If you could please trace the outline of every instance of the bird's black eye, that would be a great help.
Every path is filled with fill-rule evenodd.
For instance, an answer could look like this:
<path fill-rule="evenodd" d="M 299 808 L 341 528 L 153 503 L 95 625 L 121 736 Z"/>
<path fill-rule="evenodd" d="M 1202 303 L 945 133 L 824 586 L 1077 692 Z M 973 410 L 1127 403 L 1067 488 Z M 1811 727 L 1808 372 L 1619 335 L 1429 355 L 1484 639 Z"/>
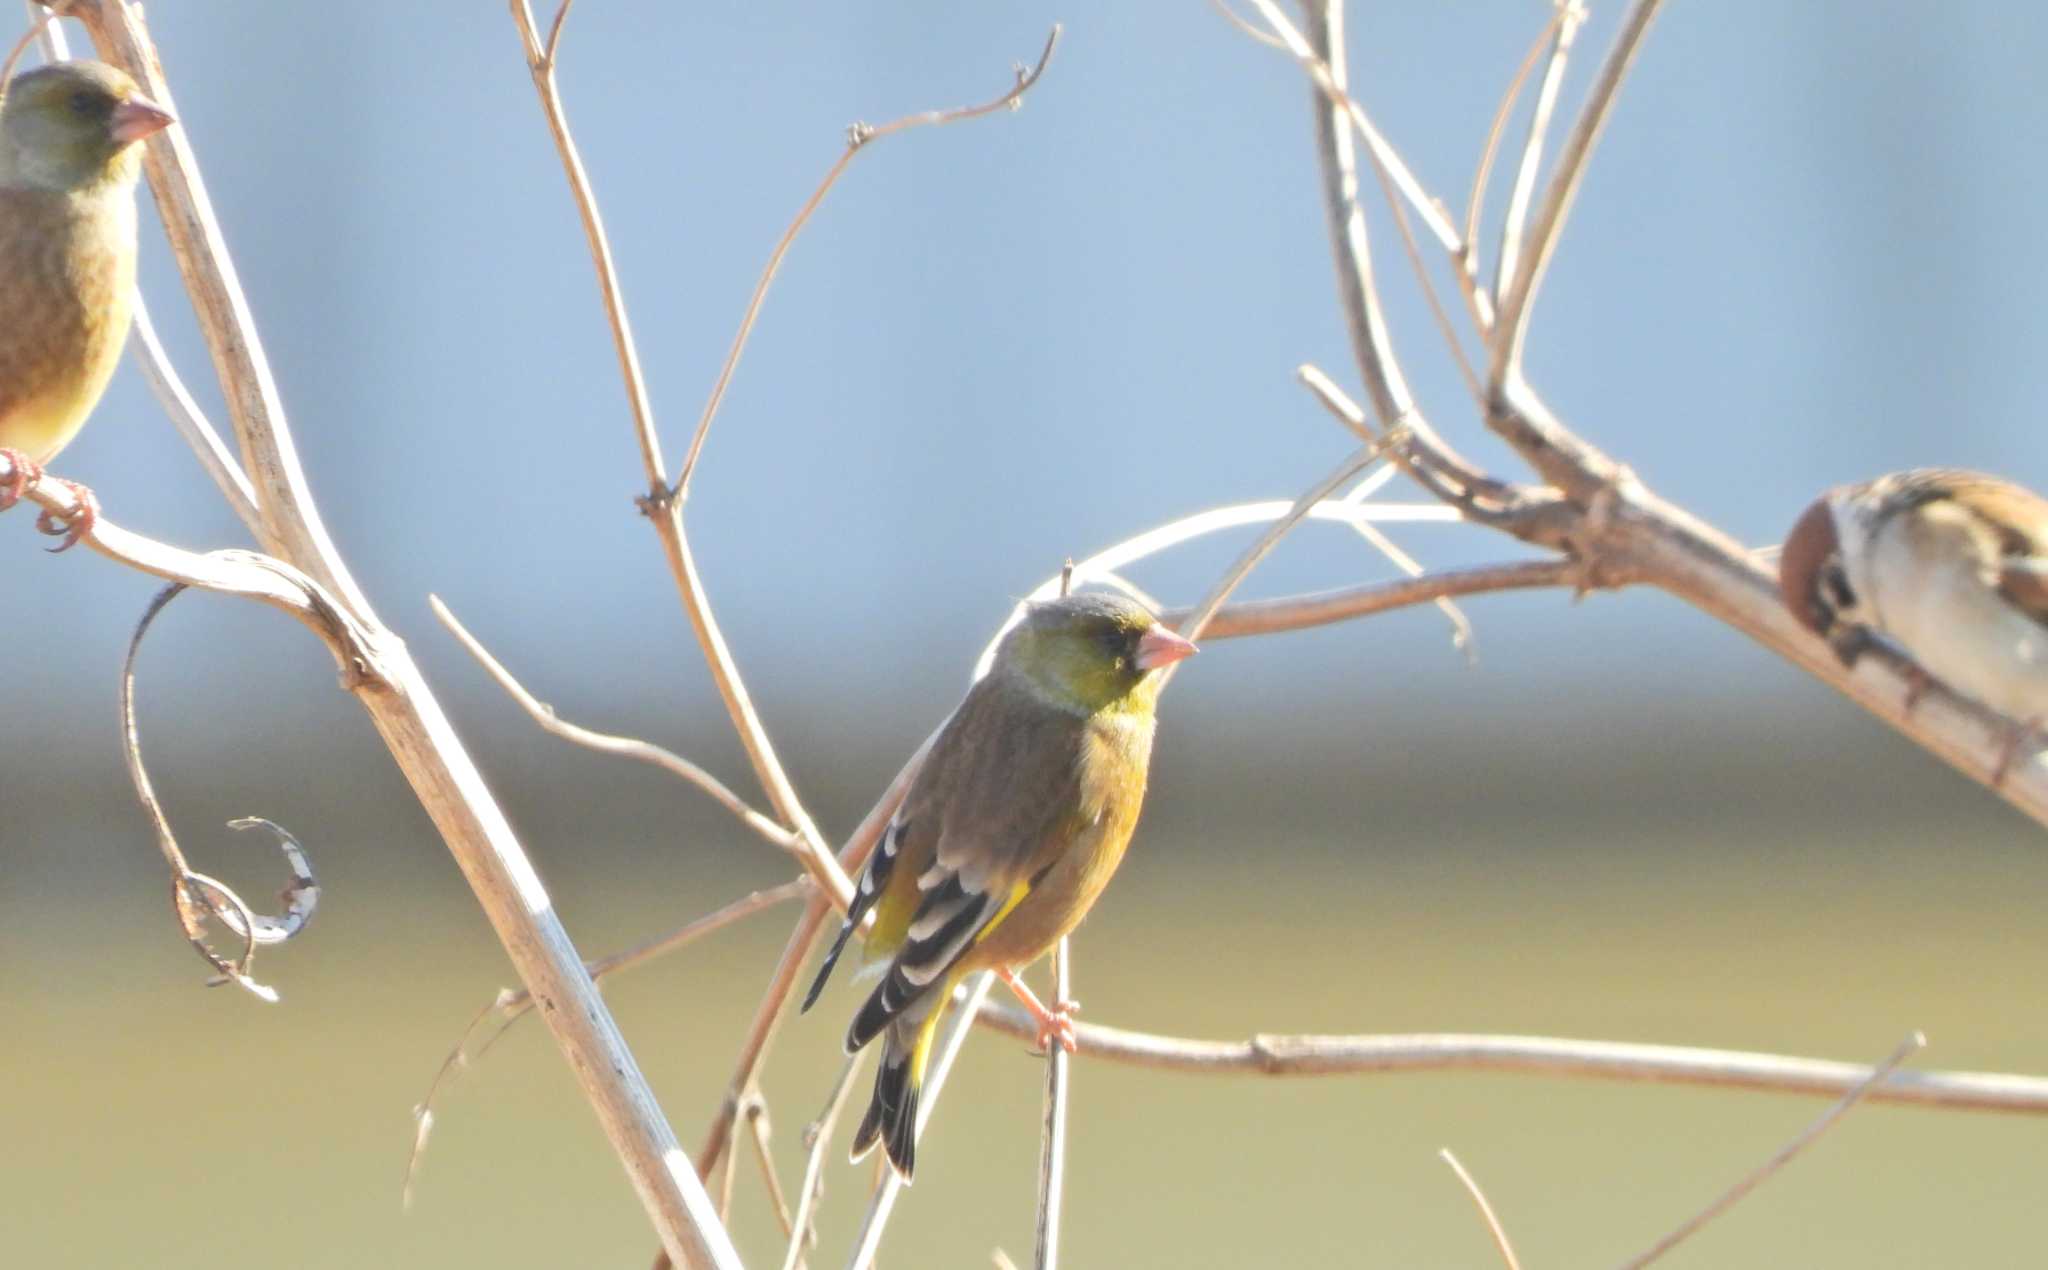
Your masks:
<path fill-rule="evenodd" d="M 1821 571 L 1821 587 L 1827 602 L 1837 610 L 1855 607 L 1856 597 L 1846 578 L 1846 574 L 1839 561 L 1831 561 Z"/>
<path fill-rule="evenodd" d="M 80 89 L 73 92 L 68 99 L 68 107 L 76 115 L 83 117 L 92 117 L 99 111 L 100 99 L 88 90 Z"/>

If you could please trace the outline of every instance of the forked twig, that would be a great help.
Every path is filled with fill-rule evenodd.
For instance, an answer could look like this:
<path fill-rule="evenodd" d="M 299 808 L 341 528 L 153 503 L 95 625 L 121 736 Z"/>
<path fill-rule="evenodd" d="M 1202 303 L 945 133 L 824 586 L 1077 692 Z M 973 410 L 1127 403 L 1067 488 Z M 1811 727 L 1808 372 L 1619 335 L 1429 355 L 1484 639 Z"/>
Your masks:
<path fill-rule="evenodd" d="M 855 156 L 873 142 L 915 128 L 956 123 L 1019 107 L 1023 98 L 1044 73 L 1061 34 L 1061 26 L 1054 25 L 1035 65 L 1028 69 L 1017 67 L 1016 81 L 1009 91 L 990 101 L 974 106 L 922 111 L 878 126 L 857 123 L 849 129 L 846 147 L 779 238 L 750 297 L 739 328 L 713 385 L 670 495 L 678 500 L 685 499 L 704 445 L 770 287 L 794 241 Z"/>
<path fill-rule="evenodd" d="M 1905 1039 L 1894 1052 L 1828 1110 L 1763 1163 L 1710 1203 L 1707 1207 L 1663 1237 L 1649 1249 L 1623 1263 L 1622 1270 L 1641 1270 L 1738 1202 L 1809 1146 L 1887 1079 L 1892 1072 L 1927 1044 L 1925 1035 L 1916 1031 Z"/>

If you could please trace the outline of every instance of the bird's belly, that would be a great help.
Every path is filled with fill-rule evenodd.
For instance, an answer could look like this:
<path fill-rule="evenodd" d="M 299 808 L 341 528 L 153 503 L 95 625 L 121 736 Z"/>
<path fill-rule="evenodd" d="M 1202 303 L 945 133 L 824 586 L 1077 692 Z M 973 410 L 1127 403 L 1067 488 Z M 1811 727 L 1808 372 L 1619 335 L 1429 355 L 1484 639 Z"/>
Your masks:
<path fill-rule="evenodd" d="M 113 376 L 127 332 L 133 283 L 133 205 L 35 204 L 29 196 L 11 191 L 0 203 L 0 446 L 21 450 L 39 464 L 52 458 L 75 436 Z M 24 232 L 24 223 L 33 219 L 43 232 Z"/>
<path fill-rule="evenodd" d="M 1951 581 L 1926 577 L 1904 594 L 1880 599 L 1886 628 L 1928 672 L 1952 687 L 2020 720 L 2048 715 L 2048 630 L 2004 601 L 1979 580 L 1958 575 Z"/>
<path fill-rule="evenodd" d="M 1104 824 L 1088 829 L 1087 834 L 1104 836 L 1093 842 L 1078 841 L 1071 845 L 1047 874 L 1018 905 L 961 960 L 973 967 L 1021 967 L 1046 954 L 1060 939 L 1075 929 L 1097 900 L 1118 867 L 1130 837 L 1131 825 Z"/>

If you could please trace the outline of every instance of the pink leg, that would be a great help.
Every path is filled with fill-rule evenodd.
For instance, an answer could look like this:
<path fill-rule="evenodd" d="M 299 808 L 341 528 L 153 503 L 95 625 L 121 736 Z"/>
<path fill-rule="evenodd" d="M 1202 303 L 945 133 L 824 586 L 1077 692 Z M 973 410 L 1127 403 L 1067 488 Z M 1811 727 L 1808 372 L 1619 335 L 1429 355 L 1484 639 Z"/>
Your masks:
<path fill-rule="evenodd" d="M 1078 1047 L 1072 1016 L 1080 1011 L 1079 1002 L 1062 1000 L 1049 1010 L 1011 969 L 1003 968 L 995 972 L 1011 990 L 1039 1026 L 1036 1043 L 1039 1050 L 1049 1053 L 1051 1044 L 1056 1041 L 1068 1053 L 1074 1053 Z"/>

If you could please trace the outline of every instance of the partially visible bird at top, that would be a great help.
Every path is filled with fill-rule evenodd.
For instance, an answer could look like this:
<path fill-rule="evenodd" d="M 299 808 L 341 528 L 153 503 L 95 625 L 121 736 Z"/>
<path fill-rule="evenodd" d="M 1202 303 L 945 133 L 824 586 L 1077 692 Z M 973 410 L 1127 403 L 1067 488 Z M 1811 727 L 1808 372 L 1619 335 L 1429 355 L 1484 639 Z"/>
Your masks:
<path fill-rule="evenodd" d="M 2005 778 L 2024 737 L 2048 719 L 2048 500 L 2008 480 L 1970 471 L 1932 468 L 1905 471 L 1829 490 L 1807 508 L 1787 539 L 1780 556 L 1780 588 L 1785 605 L 1808 628 L 1826 637 L 1845 663 L 1854 663 L 1872 631 L 1893 640 L 1929 675 L 2011 717 L 2020 725 L 2009 730 L 1992 782 Z M 1916 682 L 1912 700 L 1924 689 Z"/>
<path fill-rule="evenodd" d="M 172 124 L 172 115 L 145 97 L 128 74 L 98 62 L 63 62 L 16 75 L 0 100 L 0 450 L 9 460 L 12 475 L 0 485 L 0 511 L 13 505 L 42 476 L 41 469 L 76 435 L 108 386 L 129 330 L 135 275 L 137 220 L 134 191 L 141 168 L 137 142 Z M 61 551 L 89 532 L 97 505 L 90 492 L 73 484 L 82 510 L 66 525 L 47 526 L 65 537 Z"/>
<path fill-rule="evenodd" d="M 1016 975 L 1079 925 L 1116 870 L 1137 822 L 1146 786 L 1160 677 L 1153 672 L 1195 653 L 1196 646 L 1159 623 L 1147 609 L 1123 597 L 1089 593 L 1033 604 L 1000 644 L 988 674 L 973 686 L 940 732 L 862 874 L 846 920 L 803 1004 L 813 1005 L 849 940 L 871 910 L 876 918 L 864 950 L 883 975 L 847 1029 L 846 1050 L 854 1053 L 880 1035 L 885 1040 L 872 1099 L 851 1146 L 857 1160 L 878 1142 L 905 1183 L 913 1177 L 919 1097 L 936 1028 L 956 983 L 975 970 L 992 970 L 1007 983 L 1038 1022 L 1040 1047 L 1075 1048 L 1072 1001 L 1046 1008 Z"/>

